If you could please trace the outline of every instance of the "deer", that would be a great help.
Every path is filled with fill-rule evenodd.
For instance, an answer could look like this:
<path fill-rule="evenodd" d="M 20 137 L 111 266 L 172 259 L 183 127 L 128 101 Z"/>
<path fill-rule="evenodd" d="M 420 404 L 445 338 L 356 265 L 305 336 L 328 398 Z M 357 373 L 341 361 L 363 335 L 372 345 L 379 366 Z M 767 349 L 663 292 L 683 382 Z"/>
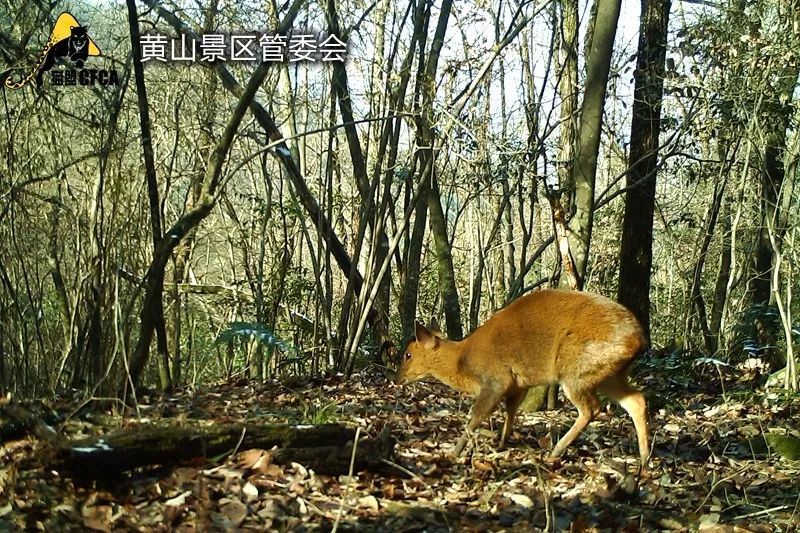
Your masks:
<path fill-rule="evenodd" d="M 395 381 L 401 385 L 432 377 L 453 388 L 472 395 L 476 398 L 464 433 L 455 446 L 454 455 L 459 456 L 476 429 L 501 403 L 505 402 L 505 421 L 500 432 L 499 449 L 504 449 L 512 432 L 516 415 L 529 389 L 539 385 L 558 384 L 566 397 L 579 412 L 572 426 L 558 441 L 549 456 L 559 458 L 600 411 L 599 393 L 618 403 L 631 417 L 636 431 L 641 465 L 645 467 L 649 458 L 649 445 L 646 401 L 642 393 L 630 385 L 628 378 L 632 363 L 648 346 L 647 338 L 638 320 L 626 307 L 599 294 L 567 290 L 547 289 L 533 292 L 514 301 L 494 315 L 462 341 L 447 340 L 436 330 L 428 329 L 417 321 L 415 336 L 404 351 Z"/>

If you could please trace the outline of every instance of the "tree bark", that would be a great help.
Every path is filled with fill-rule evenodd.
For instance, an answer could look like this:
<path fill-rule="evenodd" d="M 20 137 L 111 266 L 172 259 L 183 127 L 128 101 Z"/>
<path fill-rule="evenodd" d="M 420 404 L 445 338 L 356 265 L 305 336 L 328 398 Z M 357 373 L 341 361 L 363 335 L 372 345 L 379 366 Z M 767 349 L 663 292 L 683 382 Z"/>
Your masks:
<path fill-rule="evenodd" d="M 432 180 L 430 193 L 428 197 L 428 206 L 430 221 L 430 226 L 434 239 L 434 249 L 436 258 L 440 291 L 445 318 L 448 338 L 452 340 L 460 340 L 463 336 L 463 331 L 461 319 L 461 310 L 456 282 L 451 248 L 447 233 L 447 223 L 441 202 L 441 194 L 435 172 Z"/>
<path fill-rule="evenodd" d="M 576 143 L 575 165 L 572 170 L 572 179 L 575 189 L 573 215 L 570 221 L 569 234 L 569 245 L 578 278 L 578 288 L 582 290 L 587 268 L 593 223 L 593 213 L 596 173 L 603 113 L 614 42 L 620 10 L 621 0 L 598 0 L 596 17 L 590 29 L 592 33 L 590 48 L 586 50 L 586 80 Z"/>
<path fill-rule="evenodd" d="M 640 321 L 649 339 L 650 331 L 650 280 L 652 264 L 653 220 L 655 202 L 657 165 L 666 52 L 666 42 L 671 0 L 642 0 L 636 70 L 634 74 L 635 84 L 629 160 L 620 255 L 620 279 L 618 291 L 618 301 L 629 308 Z"/>
<path fill-rule="evenodd" d="M 706 346 L 708 346 L 710 335 L 705 302 L 702 292 L 702 276 L 705 266 L 708 252 L 715 230 L 727 184 L 727 178 L 723 178 L 715 187 L 702 241 L 693 271 L 692 282 L 690 288 L 690 304 L 687 310 L 687 324 L 685 335 L 687 339 L 692 331 L 692 317 L 697 316 L 698 324 Z"/>
<path fill-rule="evenodd" d="M 582 282 L 570 244 L 569 220 L 575 203 L 575 172 L 577 147 L 578 112 L 578 0 L 560 0 L 561 15 L 558 36 L 560 70 L 557 89 L 561 100 L 560 115 L 561 120 L 558 151 L 557 172 L 559 186 L 557 190 L 547 191 L 547 197 L 551 207 L 554 234 L 557 245 L 560 267 L 559 286 L 573 290 L 580 290 Z M 586 54 L 591 49 L 591 33 L 596 18 L 597 0 L 593 4 L 586 37 Z"/>
<path fill-rule="evenodd" d="M 137 92 L 137 99 L 140 122 L 141 137 L 151 223 L 152 239 L 154 254 L 162 237 L 162 230 L 159 195 L 152 141 L 148 103 L 142 61 L 140 43 L 141 38 L 138 23 L 138 16 L 134 0 L 126 0 L 135 80 Z M 163 305 L 163 294 L 157 294 L 155 298 L 153 308 L 153 318 L 157 339 L 157 349 L 160 356 L 159 374 L 161 383 L 161 390 L 168 391 L 172 389 L 172 379 L 170 373 L 170 361 Z"/>
<path fill-rule="evenodd" d="M 422 87 L 422 107 L 419 122 L 419 131 L 421 138 L 421 170 L 430 176 L 430 188 L 426 197 L 419 200 L 427 202 L 430 219 L 430 228 L 434 238 L 434 250 L 437 260 L 437 267 L 439 274 L 439 289 L 442 297 L 448 337 L 455 340 L 462 339 L 463 333 L 458 296 L 449 241 L 447 234 L 447 225 L 442 207 L 438 181 L 435 168 L 436 162 L 435 146 L 437 139 L 435 128 L 436 122 L 433 110 L 435 95 L 435 78 L 452 7 L 452 0 L 443 0 L 436 28 L 421 83 Z"/>
<path fill-rule="evenodd" d="M 709 353 L 715 353 L 719 347 L 723 314 L 728 295 L 727 285 L 731 269 L 731 228 L 730 201 L 724 201 L 721 219 L 722 231 L 722 248 L 715 285 L 709 324 L 709 335 L 706 339 L 706 348 Z"/>
<path fill-rule="evenodd" d="M 401 310 L 402 342 L 404 346 L 414 338 L 419 288 L 419 280 L 422 251 L 427 220 L 427 198 L 430 180 L 427 178 L 422 180 L 419 192 L 419 199 L 414 212 L 414 224 L 405 247 L 403 266 L 403 280 Z M 420 50 L 424 50 L 426 41 L 428 19 L 425 0 L 418 0 L 415 10 L 413 45 L 415 42 Z M 404 60 L 402 73 L 411 72 L 411 68 L 414 57 L 414 47 L 411 46 Z M 408 207 L 412 194 L 413 178 L 407 175 L 405 194 L 405 206 Z M 423 165 L 423 160 L 419 152 L 415 161 L 420 172 L 430 172 L 429 168 Z M 396 146 L 399 140 L 399 122 L 395 132 L 393 149 L 396 153 Z M 422 64 L 418 70 L 418 76 L 422 76 Z M 419 123 L 417 135 L 421 135 Z"/>

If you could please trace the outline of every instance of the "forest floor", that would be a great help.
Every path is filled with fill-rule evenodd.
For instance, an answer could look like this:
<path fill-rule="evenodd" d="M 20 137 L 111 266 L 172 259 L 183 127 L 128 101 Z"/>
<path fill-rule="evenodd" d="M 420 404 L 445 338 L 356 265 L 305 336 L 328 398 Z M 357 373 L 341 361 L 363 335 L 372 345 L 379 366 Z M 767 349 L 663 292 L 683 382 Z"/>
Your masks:
<path fill-rule="evenodd" d="M 362 434 L 375 436 L 386 426 L 397 439 L 394 461 L 384 473 L 357 472 L 353 477 L 320 475 L 296 463 L 285 467 L 269 463 L 269 450 L 252 450 L 164 470 L 137 473 L 111 483 L 79 483 L 48 465 L 47 445 L 32 436 L 0 443 L 0 531 L 34 530 L 53 531 L 128 531 L 325 530 L 406 531 L 494 530 L 615 531 L 797 531 L 800 520 L 800 463 L 758 449 L 762 433 L 800 436 L 799 397 L 769 395 L 738 371 L 731 371 L 723 388 L 713 367 L 710 372 L 689 374 L 679 379 L 674 372 L 640 368 L 636 381 L 648 397 L 653 450 L 651 469 L 639 475 L 635 434 L 631 421 L 618 406 L 607 407 L 568 450 L 562 461 L 545 460 L 552 438 L 568 429 L 576 414 L 570 404 L 550 412 L 521 414 L 507 451 L 496 452 L 491 445 L 502 419 L 499 410 L 483 428 L 476 449 L 456 459 L 451 452 L 466 420 L 471 400 L 436 382 L 397 387 L 380 375 L 365 373 L 349 379 L 289 380 L 258 384 L 242 380 L 160 398 L 142 399 L 139 415 L 124 418 L 76 416 L 58 428 L 63 437 L 74 439 L 145 424 L 199 425 L 235 421 L 309 423 L 337 422 L 362 428 Z M 64 412 L 71 406 L 63 401 L 49 406 Z"/>

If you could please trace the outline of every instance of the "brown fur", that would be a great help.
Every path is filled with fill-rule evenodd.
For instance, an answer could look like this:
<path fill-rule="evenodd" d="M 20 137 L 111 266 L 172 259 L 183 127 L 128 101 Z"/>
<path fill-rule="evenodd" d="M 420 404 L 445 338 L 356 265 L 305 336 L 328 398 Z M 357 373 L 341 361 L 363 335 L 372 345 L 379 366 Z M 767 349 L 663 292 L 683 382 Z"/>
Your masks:
<path fill-rule="evenodd" d="M 463 341 L 448 341 L 417 324 L 417 337 L 403 353 L 403 363 L 397 374 L 397 383 L 408 383 L 431 376 L 454 388 L 478 396 L 465 434 L 456 446 L 456 453 L 460 454 L 470 433 L 505 399 L 507 420 L 501 433 L 500 446 L 504 446 L 511 431 L 516 413 L 529 388 L 538 385 L 559 383 L 566 397 L 578 408 L 578 419 L 553 449 L 552 456 L 558 457 L 599 412 L 600 406 L 596 393 L 601 393 L 619 402 L 634 420 L 642 463 L 646 464 L 649 454 L 645 401 L 643 395 L 628 384 L 627 375 L 631 363 L 646 347 L 645 335 L 639 323 L 628 309 L 609 299 L 593 293 L 558 290 L 541 290 L 518 299 L 497 313 Z"/>

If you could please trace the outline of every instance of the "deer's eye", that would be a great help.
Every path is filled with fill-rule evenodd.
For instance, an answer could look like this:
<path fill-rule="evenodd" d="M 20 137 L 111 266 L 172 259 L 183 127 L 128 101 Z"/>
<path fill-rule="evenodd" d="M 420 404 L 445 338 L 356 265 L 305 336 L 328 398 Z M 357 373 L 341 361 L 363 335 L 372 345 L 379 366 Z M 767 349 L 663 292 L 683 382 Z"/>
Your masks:
<path fill-rule="evenodd" d="M 407 361 L 411 359 L 412 355 L 410 352 L 407 352 L 405 355 L 405 360 Z"/>

